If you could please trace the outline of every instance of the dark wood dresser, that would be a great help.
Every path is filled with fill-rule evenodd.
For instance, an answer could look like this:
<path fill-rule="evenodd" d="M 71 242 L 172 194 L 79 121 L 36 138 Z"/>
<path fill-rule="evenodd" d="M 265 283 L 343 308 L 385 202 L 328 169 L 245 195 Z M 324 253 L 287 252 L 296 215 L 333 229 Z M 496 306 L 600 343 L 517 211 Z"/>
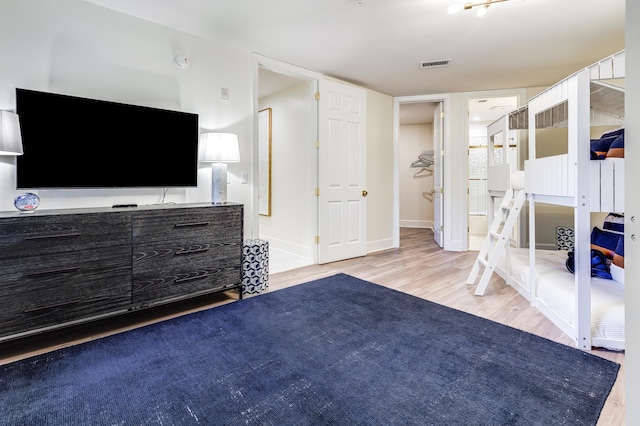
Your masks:
<path fill-rule="evenodd" d="M 0 213 L 0 329 L 0 341 L 28 335 L 113 315 L 210 293 L 235 289 L 242 298 L 243 206 L 239 204 L 210 205 L 212 204 L 173 204 L 142 206 L 131 208 L 107 208 L 40 210 L 31 213 L 5 212 Z"/>

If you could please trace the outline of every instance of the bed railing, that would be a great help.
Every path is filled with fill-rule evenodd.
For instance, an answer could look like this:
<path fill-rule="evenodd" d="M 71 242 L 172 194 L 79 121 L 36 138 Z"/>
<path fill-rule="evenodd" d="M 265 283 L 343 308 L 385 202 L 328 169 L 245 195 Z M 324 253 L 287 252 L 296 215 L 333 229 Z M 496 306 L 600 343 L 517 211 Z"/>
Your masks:
<path fill-rule="evenodd" d="M 576 177 L 575 168 L 569 161 L 568 154 L 560 155 L 525 161 L 525 189 L 527 193 L 535 194 L 540 197 L 550 197 L 559 199 L 565 197 L 571 198 L 575 196 L 575 181 Z M 624 212 L 624 158 L 608 158 L 603 160 L 590 160 L 590 210 L 596 212 Z"/>

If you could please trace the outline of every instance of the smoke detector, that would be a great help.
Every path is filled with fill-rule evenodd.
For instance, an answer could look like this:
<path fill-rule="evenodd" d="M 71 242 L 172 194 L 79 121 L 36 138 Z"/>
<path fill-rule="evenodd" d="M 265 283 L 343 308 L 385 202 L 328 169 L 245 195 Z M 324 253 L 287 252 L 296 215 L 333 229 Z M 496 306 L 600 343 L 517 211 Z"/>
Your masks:
<path fill-rule="evenodd" d="M 182 69 L 185 69 L 189 67 L 189 59 L 183 54 L 177 54 L 174 58 L 174 60 L 177 66 Z"/>

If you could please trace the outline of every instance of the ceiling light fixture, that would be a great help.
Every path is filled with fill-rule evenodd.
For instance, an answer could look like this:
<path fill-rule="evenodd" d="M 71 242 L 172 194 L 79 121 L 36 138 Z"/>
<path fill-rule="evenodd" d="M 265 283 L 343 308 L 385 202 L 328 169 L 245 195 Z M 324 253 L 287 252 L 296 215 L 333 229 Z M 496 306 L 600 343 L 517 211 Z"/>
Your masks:
<path fill-rule="evenodd" d="M 477 16 L 481 17 L 485 15 L 488 9 L 491 4 L 503 2 L 509 0 L 485 0 L 487 1 L 475 3 L 453 4 L 448 7 L 447 12 L 450 14 L 454 14 L 459 12 L 463 10 L 468 10 L 478 6 L 477 12 Z"/>

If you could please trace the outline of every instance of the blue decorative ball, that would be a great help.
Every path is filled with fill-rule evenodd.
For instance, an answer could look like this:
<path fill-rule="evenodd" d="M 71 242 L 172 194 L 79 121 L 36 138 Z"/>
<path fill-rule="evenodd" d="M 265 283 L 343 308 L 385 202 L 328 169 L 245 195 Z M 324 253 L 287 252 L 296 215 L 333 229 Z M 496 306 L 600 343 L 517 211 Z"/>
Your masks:
<path fill-rule="evenodd" d="M 14 206 L 19 210 L 23 212 L 29 212 L 34 210 L 39 207 L 40 200 L 37 194 L 31 193 L 23 193 L 15 198 L 14 202 Z"/>

